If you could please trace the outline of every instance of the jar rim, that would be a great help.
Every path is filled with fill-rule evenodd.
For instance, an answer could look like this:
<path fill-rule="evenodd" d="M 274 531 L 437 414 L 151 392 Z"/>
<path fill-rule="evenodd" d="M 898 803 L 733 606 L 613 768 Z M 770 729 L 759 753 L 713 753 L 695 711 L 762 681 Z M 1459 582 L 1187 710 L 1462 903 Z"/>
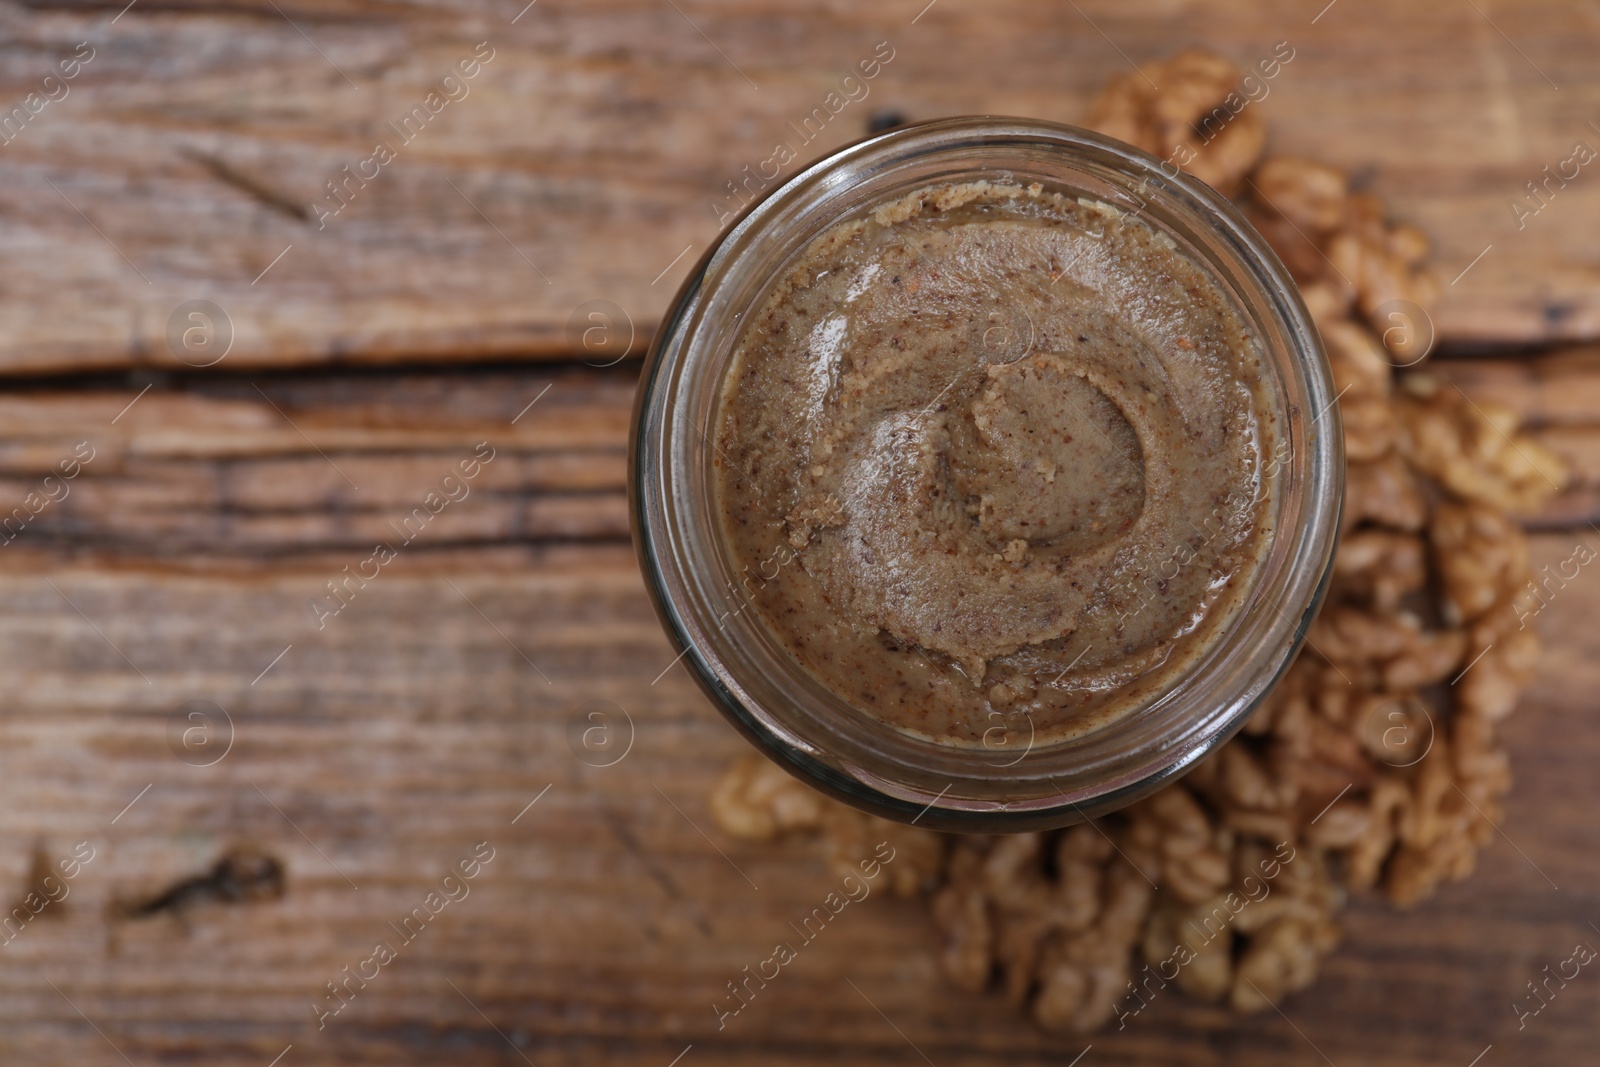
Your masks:
<path fill-rule="evenodd" d="M 893 129 L 842 147 L 762 194 L 706 251 L 671 303 L 642 368 L 630 438 L 629 497 L 634 540 L 649 595 L 680 658 L 720 711 L 759 749 L 801 778 L 862 811 L 935 829 L 1003 833 L 1067 825 L 1131 803 L 1181 774 L 1234 733 L 1292 663 L 1327 589 L 1338 532 L 1344 470 L 1343 439 L 1332 379 L 1316 328 L 1288 271 L 1235 206 L 1204 183 L 1137 149 L 1094 132 L 1040 120 L 966 115 Z M 792 254 L 825 228 L 908 187 L 1018 173 L 984 159 L 1039 160 L 1105 185 L 1097 197 L 1117 207 L 1160 205 L 1146 216 L 1173 230 L 1178 219 L 1205 242 L 1206 266 L 1227 282 L 1281 381 L 1294 485 L 1281 512 L 1268 561 L 1237 616 L 1174 690 L 1119 721 L 1048 748 L 1049 756 L 1002 766 L 964 750 L 916 740 L 864 712 L 836 707 L 807 685 L 798 661 L 780 688 L 771 676 L 787 668 L 760 648 L 759 622 L 729 618 L 699 571 L 716 568 L 702 501 L 685 495 L 710 440 L 694 416 L 720 395 L 729 353 L 742 332 L 741 319 Z M 930 167 L 954 168 L 930 183 L 915 177 Z M 1184 688 L 1196 680 L 1209 681 L 1211 692 Z"/>

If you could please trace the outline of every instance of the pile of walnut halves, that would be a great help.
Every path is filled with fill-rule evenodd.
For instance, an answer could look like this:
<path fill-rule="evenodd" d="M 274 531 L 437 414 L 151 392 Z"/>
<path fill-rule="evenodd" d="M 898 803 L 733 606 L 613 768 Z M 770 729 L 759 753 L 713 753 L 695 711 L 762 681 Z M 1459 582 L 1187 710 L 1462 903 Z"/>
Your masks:
<path fill-rule="evenodd" d="M 1421 266 L 1428 243 L 1414 227 L 1390 225 L 1373 197 L 1351 193 L 1341 172 L 1296 158 L 1258 159 L 1264 138 L 1251 108 L 1232 114 L 1239 133 L 1211 118 L 1240 76 L 1225 60 L 1192 51 L 1161 64 L 1158 92 L 1137 77 L 1117 78 L 1098 99 L 1090 123 L 1167 159 L 1176 155 L 1218 188 L 1239 191 L 1246 212 L 1294 274 L 1326 342 L 1346 436 L 1348 471 L 1342 536 L 1329 597 L 1297 662 L 1240 734 L 1178 783 L 1120 812 L 1064 831 L 997 837 L 951 837 L 885 823 L 822 798 L 757 756 L 744 757 L 717 787 L 712 806 L 724 830 L 756 839 L 823 830 L 839 863 L 849 866 L 887 836 L 907 861 L 895 864 L 897 893 L 928 896 L 941 940 L 936 953 L 950 982 L 974 993 L 997 986 L 1045 1028 L 1082 1032 L 1129 1021 L 1170 987 L 1244 1011 L 1261 1009 L 1314 981 L 1319 961 L 1339 939 L 1336 916 L 1348 891 L 1379 887 L 1397 905 L 1414 905 L 1444 881 L 1465 878 L 1498 821 L 1511 775 L 1494 731 L 1534 672 L 1539 646 L 1523 605 L 1531 577 L 1526 536 L 1508 513 L 1532 511 L 1566 479 L 1563 462 L 1519 431 L 1513 414 L 1410 366 L 1425 353 L 1436 282 Z"/>

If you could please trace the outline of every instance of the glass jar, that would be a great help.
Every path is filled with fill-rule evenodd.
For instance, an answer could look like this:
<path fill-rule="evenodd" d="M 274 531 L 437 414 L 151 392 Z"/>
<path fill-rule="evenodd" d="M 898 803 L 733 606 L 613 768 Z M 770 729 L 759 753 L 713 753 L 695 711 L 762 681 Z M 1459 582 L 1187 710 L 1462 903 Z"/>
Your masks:
<path fill-rule="evenodd" d="M 967 116 L 903 128 L 849 145 L 794 176 L 750 208 L 712 247 L 686 281 L 665 318 L 642 370 L 630 448 L 630 501 L 635 542 L 648 589 L 682 662 L 729 720 L 766 754 L 804 781 L 863 811 L 931 828 L 967 832 L 1009 832 L 1062 826 L 1124 806 L 1176 778 L 1231 736 L 1289 667 L 1315 614 L 1331 572 L 1344 478 L 1342 434 L 1329 369 L 1314 326 L 1287 271 L 1262 239 L 1227 200 L 1203 183 L 1137 149 L 1089 131 L 1033 120 Z M 1096 200 L 1139 216 L 1211 274 L 1259 337 L 1288 452 L 1281 454 L 1275 535 L 1245 601 L 1223 635 L 1170 689 L 1147 706 L 1082 736 L 1052 744 L 959 748 L 914 737 L 857 710 L 811 675 L 771 634 L 744 589 L 720 530 L 710 435 L 724 381 L 743 328 L 789 263 L 828 227 L 926 186 L 981 179 L 1031 184 Z"/>

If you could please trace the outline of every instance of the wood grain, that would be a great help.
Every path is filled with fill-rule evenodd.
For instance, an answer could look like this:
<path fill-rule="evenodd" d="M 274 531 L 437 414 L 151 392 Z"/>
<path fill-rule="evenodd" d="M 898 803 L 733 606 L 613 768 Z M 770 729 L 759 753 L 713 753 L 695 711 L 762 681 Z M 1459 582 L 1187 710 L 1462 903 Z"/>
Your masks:
<path fill-rule="evenodd" d="M 172 391 L 15 392 L 0 401 L 0 419 L 7 427 L 0 454 L 0 547 L 46 540 L 87 548 L 171 558 L 195 553 L 243 556 L 360 547 L 408 536 L 405 522 L 432 492 L 462 496 L 429 517 L 418 547 L 570 540 L 620 540 L 628 536 L 623 484 L 633 370 L 602 372 L 584 369 L 512 375 L 286 378 L 261 383 L 193 375 Z M 78 475 L 52 491 L 60 497 L 31 516 L 24 505 L 29 492 L 49 496 L 43 481 L 82 441 L 94 454 Z M 482 443 L 495 455 L 477 477 L 464 481 L 455 468 Z M 452 475 L 459 488 L 440 487 Z"/>
<path fill-rule="evenodd" d="M 705 802 L 712 781 L 743 747 L 678 666 L 651 612 L 622 529 L 621 453 L 632 373 L 560 368 L 495 371 L 167 377 L 123 412 L 140 388 L 40 386 L 9 398 L 0 421 L 0 465 L 7 494 L 36 482 L 81 439 L 98 448 L 61 504 L 52 504 L 0 552 L 0 900 L 24 893 L 36 847 L 58 860 L 83 840 L 96 850 L 70 889 L 0 949 L 0 1061 L 108 1065 L 400 1064 L 712 1064 L 1069 1062 L 1093 1041 L 1084 1063 L 1466 1065 L 1492 1043 L 1484 1063 L 1585 1063 L 1597 1035 L 1600 982 L 1585 971 L 1519 1033 L 1510 1003 L 1580 940 L 1600 945 L 1600 856 L 1593 846 L 1600 736 L 1591 725 L 1600 641 L 1591 623 L 1600 588 L 1586 571 L 1537 617 L 1550 651 L 1540 682 L 1505 728 L 1518 776 L 1502 830 L 1473 877 L 1406 915 L 1365 899 L 1345 913 L 1346 937 L 1317 984 L 1273 1013 L 1239 1020 L 1171 993 L 1121 1031 L 1073 1041 L 1023 1026 L 1003 998 L 958 995 L 936 975 L 923 909 L 874 897 L 849 909 L 744 1011 L 719 1031 L 711 1002 L 834 886 L 814 845 L 736 842 L 715 829 Z M 306 603 L 368 549 L 372 525 L 399 516 L 481 440 L 498 450 L 470 491 L 320 628 Z M 1554 433 L 1600 432 L 1600 420 L 1563 399 L 1598 387 L 1588 352 L 1543 360 L 1443 365 L 1456 378 L 1489 387 Z M 113 921 L 112 902 L 151 897 L 239 844 L 264 849 L 286 864 L 288 892 L 275 903 L 199 905 L 180 915 Z M 188 701 L 212 701 L 231 717 L 231 745 L 213 766 L 193 766 L 176 756 L 170 734 Z M 410 943 L 393 930 L 482 841 L 495 857 Z M 318 1029 L 327 991 L 385 940 L 397 956 Z M 598 708 L 632 745 L 609 767 L 571 741 Z M 1536 566 L 1564 558 L 1593 531 L 1569 524 L 1535 536 Z M 570 528 L 510 520 L 576 498 L 594 505 Z M 1587 487 L 1600 478 L 1593 454 L 1573 455 Z"/>
<path fill-rule="evenodd" d="M 182 365 L 168 340 L 176 309 L 192 300 L 214 301 L 233 335 L 228 367 L 554 356 L 576 350 L 572 316 L 595 300 L 613 304 L 613 344 L 644 345 L 678 283 L 718 233 L 729 187 L 788 141 L 800 165 L 864 133 L 870 114 L 886 108 L 913 119 L 989 111 L 1076 122 L 1107 77 L 1190 44 L 1207 45 L 1250 65 L 1285 40 L 1295 51 L 1263 101 L 1275 149 L 1341 165 L 1434 237 L 1447 289 L 1437 324 L 1447 344 L 1486 345 L 1600 337 L 1600 283 L 1591 240 L 1600 219 L 1600 181 L 1586 167 L 1548 192 L 1538 214 L 1519 219 L 1511 203 L 1583 143 L 1600 147 L 1600 69 L 1591 60 L 1600 21 L 1590 7 L 1543 0 L 1518 5 L 1440 0 L 1398 6 L 1366 0 L 1280 5 L 1241 2 L 1078 4 L 901 0 L 883 5 L 761 0 L 665 4 L 652 0 L 425 2 L 262 3 L 240 0 L 123 4 L 40 0 L 0 12 L 8 43 L 0 80 L 0 117 L 42 92 L 0 148 L 0 373 Z M 894 56 L 813 138 L 794 131 L 882 41 Z M 395 128 L 482 41 L 494 56 L 406 139 Z M 83 42 L 94 54 L 69 83 L 44 83 Z M 347 179 L 382 140 L 395 159 Z"/>

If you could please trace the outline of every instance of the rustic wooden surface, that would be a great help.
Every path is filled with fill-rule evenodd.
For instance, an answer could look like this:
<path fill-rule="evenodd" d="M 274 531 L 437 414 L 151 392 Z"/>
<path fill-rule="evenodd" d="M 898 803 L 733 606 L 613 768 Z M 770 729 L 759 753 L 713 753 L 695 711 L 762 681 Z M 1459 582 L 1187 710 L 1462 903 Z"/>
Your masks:
<path fill-rule="evenodd" d="M 1536 619 L 1550 650 L 1540 681 L 1505 728 L 1519 780 L 1478 873 L 1407 915 L 1362 899 L 1316 987 L 1245 1021 L 1170 994 L 1120 1032 L 1067 1040 L 1023 1026 L 1002 999 L 959 996 L 937 978 L 922 909 L 874 898 L 852 909 L 720 1032 L 711 1002 L 834 886 L 812 846 L 737 843 L 716 831 L 705 804 L 710 784 L 742 746 L 671 659 L 627 547 L 623 449 L 635 368 L 513 362 L 575 355 L 574 310 L 612 302 L 615 336 L 641 349 L 677 283 L 715 235 L 724 185 L 789 137 L 805 161 L 859 135 L 880 108 L 915 119 L 983 110 L 1076 121 L 1107 76 L 1197 43 L 1250 63 L 1286 40 L 1296 51 L 1262 102 L 1274 148 L 1340 164 L 1434 236 L 1447 289 L 1437 326 L 1455 350 L 1600 338 L 1600 181 L 1589 164 L 1519 230 L 1509 202 L 1582 141 L 1600 148 L 1600 13 L 1552 0 L 1164 4 L 646 0 L 379 3 L 371 0 L 37 0 L 0 7 L 0 120 L 84 41 L 95 58 L 0 149 L 0 518 L 86 441 L 95 455 L 0 551 L 0 905 L 20 904 L 45 863 L 94 849 L 64 897 L 15 932 L 0 925 L 0 1062 L 42 1064 L 338 1064 L 1075 1063 L 1178 1064 L 1565 1065 L 1590 1061 L 1600 1029 L 1600 981 L 1587 968 L 1520 1031 L 1511 1004 L 1581 941 L 1600 947 L 1600 853 L 1596 849 L 1600 582 L 1586 569 Z M 1579 472 L 1573 488 L 1532 521 L 1539 565 L 1600 541 L 1600 350 L 1580 346 L 1534 358 L 1450 362 L 1456 381 L 1524 410 Z M 321 230 L 313 204 L 481 40 L 495 58 Z M 287 874 L 282 898 L 124 917 L 242 846 L 275 856 Z M 482 441 L 496 458 L 321 629 L 309 602 L 368 555 Z M 326 983 L 343 978 L 482 841 L 495 859 L 323 1029 Z M 167 340 L 175 308 L 200 299 L 220 306 L 233 347 L 215 368 L 189 371 Z M 808 145 L 788 130 L 882 40 L 896 51 L 883 72 Z M 600 709 L 623 756 L 612 766 L 574 741 Z M 221 707 L 197 753 L 178 742 L 193 700 Z"/>
<path fill-rule="evenodd" d="M 92 1065 L 203 1063 L 211 1067 L 325 1064 L 619 1064 L 655 1067 L 761 1063 L 1067 1063 L 1093 1043 L 1082 1064 L 1465 1066 L 1492 1044 L 1479 1065 L 1588 1063 L 1598 1032 L 1600 979 L 1586 969 L 1520 1032 L 1510 1004 L 1581 940 L 1600 947 L 1600 862 L 1595 833 L 1600 638 L 1592 624 L 1600 580 L 1587 570 L 1536 619 L 1550 650 L 1541 680 L 1505 729 L 1518 777 L 1503 827 L 1474 876 L 1406 915 L 1365 899 L 1346 912 L 1346 938 L 1314 988 L 1244 1021 L 1170 993 L 1122 1032 L 1061 1039 L 1022 1025 L 1002 998 L 958 995 L 937 977 L 923 909 L 875 897 L 853 907 L 721 1032 L 711 1002 L 834 886 L 814 845 L 739 843 L 715 829 L 705 799 L 715 777 L 744 746 L 671 659 L 626 544 L 622 453 L 634 368 L 616 368 L 214 375 L 17 386 L 0 405 L 0 502 L 20 501 L 82 440 L 96 451 L 61 502 L 47 505 L 0 553 L 0 900 L 25 893 L 36 849 L 57 860 L 83 840 L 96 851 L 65 897 L 0 946 L 0 1063 Z M 1451 364 L 1451 374 L 1528 412 L 1579 468 L 1576 488 L 1548 511 L 1534 545 L 1540 563 L 1563 559 L 1593 531 L 1600 469 L 1600 353 L 1576 351 L 1533 361 Z M 484 440 L 496 456 L 421 535 L 319 631 L 307 604 Z M 284 863 L 288 888 L 280 901 L 198 905 L 173 915 L 121 919 L 114 907 L 154 897 L 239 845 L 261 849 Z M 326 985 L 362 960 L 481 841 L 495 850 L 479 877 L 319 1031 Z M 216 764 L 190 766 L 169 740 L 173 714 L 197 699 L 225 708 L 232 726 L 210 735 Z M 611 767 L 570 740 L 594 707 L 609 707 L 622 758 Z"/>
<path fill-rule="evenodd" d="M 271 0 L 34 0 L 1 8 L 0 109 L 22 105 L 59 63 L 85 41 L 95 57 L 0 148 L 0 372 L 177 365 L 167 334 L 176 307 L 210 299 L 231 322 L 233 366 L 460 359 L 570 352 L 572 313 L 594 300 L 622 309 L 615 328 L 642 346 L 678 283 L 716 234 L 727 187 L 789 140 L 801 164 L 863 133 L 872 112 L 889 108 L 913 119 L 989 111 L 1077 122 L 1106 78 L 1190 44 L 1207 45 L 1250 65 L 1285 41 L 1295 52 L 1262 102 L 1275 148 L 1340 164 L 1435 236 L 1448 289 L 1438 327 L 1454 345 L 1600 337 L 1600 178 L 1588 164 L 1520 228 L 1510 202 L 1583 143 L 1600 148 L 1600 16 L 1590 4 L 1477 0 L 1138 3 L 922 0 L 863 5 L 837 0 L 486 0 L 482 3 Z M 884 41 L 894 59 L 808 144 L 791 129 Z M 481 41 L 494 58 L 407 143 L 392 128 Z M 370 156 L 380 139 L 397 153 L 334 219 L 318 220 L 327 185 Z"/>

